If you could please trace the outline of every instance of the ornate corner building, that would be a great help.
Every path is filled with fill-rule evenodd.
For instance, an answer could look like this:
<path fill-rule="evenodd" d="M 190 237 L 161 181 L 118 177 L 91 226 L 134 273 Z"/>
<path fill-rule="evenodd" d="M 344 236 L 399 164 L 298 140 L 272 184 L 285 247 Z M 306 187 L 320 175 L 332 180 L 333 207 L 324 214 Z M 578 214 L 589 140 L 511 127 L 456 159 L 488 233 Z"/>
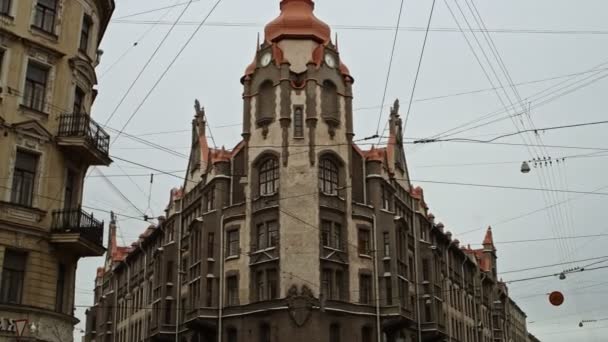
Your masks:
<path fill-rule="evenodd" d="M 89 115 L 91 106 L 97 94 L 94 88 L 97 82 L 95 68 L 101 53 L 98 47 L 114 8 L 114 0 L 0 0 L 0 155 L 2 159 L 0 166 L 0 341 L 14 341 L 20 336 L 20 341 L 72 341 L 74 325 L 79 321 L 74 317 L 74 287 L 77 264 L 81 257 L 103 255 L 103 223 L 81 209 L 84 176 L 90 165 L 110 165 L 109 137 Z"/>
<path fill-rule="evenodd" d="M 94 306 L 88 311 L 86 342 L 182 341 L 189 342 L 285 341 L 372 342 L 450 341 L 477 342 L 528 342 L 525 314 L 509 297 L 506 285 L 498 279 L 496 251 L 490 228 L 480 249 L 461 245 L 428 210 L 422 188 L 411 186 L 404 150 L 399 104 L 396 100 L 390 112 L 387 147 L 363 150 L 354 142 L 352 97 L 353 78 L 345 64 L 328 26 L 313 15 L 314 3 L 310 0 L 282 0 L 280 16 L 266 26 L 265 37 L 241 80 L 243 87 L 243 139 L 231 150 L 211 148 L 207 142 L 205 111 L 196 101 L 192 132 L 192 146 L 184 186 L 172 191 L 165 217 L 160 218 L 158 226 L 150 226 L 132 246 L 117 246 L 115 224 L 111 224 L 106 266 L 97 270 Z"/>

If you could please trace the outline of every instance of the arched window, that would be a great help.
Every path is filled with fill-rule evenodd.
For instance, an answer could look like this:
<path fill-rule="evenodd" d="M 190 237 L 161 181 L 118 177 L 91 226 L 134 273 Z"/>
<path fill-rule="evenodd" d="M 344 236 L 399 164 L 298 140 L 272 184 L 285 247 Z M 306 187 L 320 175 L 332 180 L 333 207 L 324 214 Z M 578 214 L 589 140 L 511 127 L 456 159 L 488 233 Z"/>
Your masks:
<path fill-rule="evenodd" d="M 340 342 L 340 325 L 335 323 L 333 324 L 331 324 L 329 334 L 329 341 L 332 342 Z"/>
<path fill-rule="evenodd" d="M 273 82 L 269 80 L 267 80 L 260 85 L 257 100 L 258 106 L 257 121 L 268 119 L 272 119 L 274 117 L 275 107 L 275 90 Z"/>
<path fill-rule="evenodd" d="M 323 82 L 322 95 L 322 113 L 327 117 L 336 118 L 336 119 L 340 117 L 339 113 L 338 102 L 338 93 L 337 86 L 332 82 L 327 80 Z"/>
<path fill-rule="evenodd" d="M 277 158 L 269 158 L 262 163 L 259 169 L 259 195 L 270 195 L 276 193 L 279 187 L 279 164 Z"/>
<path fill-rule="evenodd" d="M 338 191 L 339 183 L 339 171 L 338 167 L 335 162 L 328 158 L 324 158 L 320 160 L 319 167 L 319 185 L 322 192 L 326 194 L 337 195 Z"/>

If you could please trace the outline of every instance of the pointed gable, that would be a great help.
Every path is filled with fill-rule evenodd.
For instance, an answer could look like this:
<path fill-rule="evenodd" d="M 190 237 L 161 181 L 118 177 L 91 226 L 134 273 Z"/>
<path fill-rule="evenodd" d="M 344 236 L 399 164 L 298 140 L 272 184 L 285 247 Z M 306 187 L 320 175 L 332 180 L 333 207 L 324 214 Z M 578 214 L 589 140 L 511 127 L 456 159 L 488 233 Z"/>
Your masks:
<path fill-rule="evenodd" d="M 47 142 L 52 140 L 52 134 L 43 126 L 39 122 L 35 120 L 30 120 L 14 124 L 13 127 L 17 132 L 17 133 L 23 135 L 33 138 L 37 139 L 43 142 Z"/>

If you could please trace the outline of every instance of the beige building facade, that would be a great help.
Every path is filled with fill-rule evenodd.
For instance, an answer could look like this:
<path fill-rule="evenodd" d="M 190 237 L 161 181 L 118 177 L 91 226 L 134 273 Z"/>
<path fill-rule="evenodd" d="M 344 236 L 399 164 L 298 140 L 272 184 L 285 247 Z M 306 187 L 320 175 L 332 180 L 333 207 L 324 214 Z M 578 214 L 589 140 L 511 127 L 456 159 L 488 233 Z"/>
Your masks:
<path fill-rule="evenodd" d="M 343 342 L 404 342 L 423 341 L 508 342 L 513 322 L 526 323 L 512 318 L 511 301 L 498 277 L 497 258 L 491 228 L 487 231 L 481 248 L 475 249 L 463 245 L 429 212 L 422 188 L 411 185 L 405 156 L 399 101 L 393 103 L 387 125 L 388 146 L 364 150 L 358 146 L 353 129 L 353 79 L 327 24 L 315 17 L 312 0 L 284 0 L 280 2 L 281 15 L 266 26 L 265 35 L 241 81 L 243 88 L 243 139 L 231 150 L 209 147 L 205 109 L 196 101 L 190 158 L 183 186 L 172 191 L 165 217 L 159 218 L 159 225 L 149 227 L 132 246 L 116 246 L 115 227 L 111 225 L 106 265 L 97 271 L 94 305 L 88 312 L 86 342 L 181 341 L 185 342 L 305 342 L 314 341 Z"/>
<path fill-rule="evenodd" d="M 78 322 L 74 316 L 74 286 L 77 263 L 80 257 L 103 255 L 103 224 L 81 208 L 84 175 L 90 165 L 109 165 L 109 136 L 90 118 L 90 108 L 97 94 L 94 88 L 97 82 L 95 69 L 101 54 L 98 47 L 114 8 L 114 0 L 0 0 L 0 158 L 0 274 L 0 341 L 15 341 L 19 335 L 22 341 L 72 341 L 74 325 Z"/>

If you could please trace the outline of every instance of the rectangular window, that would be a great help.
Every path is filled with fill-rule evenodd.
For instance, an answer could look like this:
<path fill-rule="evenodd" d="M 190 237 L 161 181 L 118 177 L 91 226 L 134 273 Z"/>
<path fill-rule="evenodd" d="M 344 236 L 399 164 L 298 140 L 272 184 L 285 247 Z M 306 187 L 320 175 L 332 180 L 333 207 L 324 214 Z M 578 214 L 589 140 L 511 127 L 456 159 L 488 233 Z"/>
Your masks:
<path fill-rule="evenodd" d="M 325 269 L 322 271 L 321 290 L 322 292 L 325 297 L 325 299 L 332 299 L 332 271 L 329 269 Z"/>
<path fill-rule="evenodd" d="M 57 6 L 57 0 L 37 0 L 35 11 L 33 27 L 34 26 L 38 28 L 49 33 L 54 34 L 55 21 Z"/>
<path fill-rule="evenodd" d="M 359 288 L 360 294 L 360 303 L 363 304 L 370 304 L 371 302 L 372 284 L 370 275 L 360 275 L 360 290 Z"/>
<path fill-rule="evenodd" d="M 210 232 L 208 233 L 207 242 L 207 257 L 210 258 L 214 258 L 214 244 L 215 246 L 214 237 L 214 232 Z"/>
<path fill-rule="evenodd" d="M 26 74 L 23 104 L 25 106 L 44 113 L 45 105 L 46 90 L 49 70 L 48 68 L 35 63 L 30 62 L 28 65 Z"/>
<path fill-rule="evenodd" d="M 84 106 L 85 93 L 80 87 L 76 87 L 75 90 L 73 108 L 73 113 L 76 114 L 81 114 L 85 112 L 84 109 L 83 104 Z"/>
<path fill-rule="evenodd" d="M 389 257 L 390 255 L 390 236 L 389 232 L 384 232 L 383 235 L 383 242 L 384 256 Z"/>
<path fill-rule="evenodd" d="M 344 276 L 342 271 L 336 271 L 335 274 L 335 281 L 334 294 L 333 298 L 339 300 L 345 299 L 344 292 L 345 294 L 344 287 Z"/>
<path fill-rule="evenodd" d="M 238 292 L 238 280 L 237 276 L 230 276 L 226 278 L 227 290 L 227 305 L 231 306 L 240 304 L 239 303 Z"/>
<path fill-rule="evenodd" d="M 56 311 L 64 314 L 64 299 L 66 279 L 66 268 L 64 264 L 58 264 L 58 272 L 56 290 Z"/>
<path fill-rule="evenodd" d="M 82 52 L 86 52 L 88 49 L 92 26 L 92 19 L 89 15 L 84 15 L 82 23 L 81 34 L 79 48 Z"/>
<path fill-rule="evenodd" d="M 343 246 L 342 245 L 342 232 L 341 225 L 337 223 L 334 222 L 333 225 L 334 244 L 334 248 L 342 251 Z"/>
<path fill-rule="evenodd" d="M 165 311 L 164 320 L 164 324 L 171 324 L 172 314 L 172 301 L 168 300 L 166 300 L 165 305 Z"/>
<path fill-rule="evenodd" d="M 205 198 L 206 196 L 206 211 L 210 211 L 214 209 L 215 207 L 215 201 L 214 203 L 215 197 L 215 187 L 213 186 L 211 186 L 209 190 L 207 192 Z"/>
<path fill-rule="evenodd" d="M 390 191 L 386 185 L 383 185 L 381 190 L 382 200 L 382 209 L 390 211 L 391 209 L 391 195 L 392 195 Z"/>
<path fill-rule="evenodd" d="M 321 237 L 323 246 L 330 247 L 331 228 L 331 224 L 332 225 L 330 221 L 322 221 L 322 235 Z"/>
<path fill-rule="evenodd" d="M 272 247 L 276 247 L 278 244 L 278 225 L 277 221 L 271 221 L 263 223 L 257 225 L 257 242 L 256 249 L 261 250 Z"/>
<path fill-rule="evenodd" d="M 206 285 L 206 307 L 212 307 L 213 303 L 213 278 L 207 278 Z"/>
<path fill-rule="evenodd" d="M 18 304 L 20 303 L 23 289 L 24 278 L 27 255 L 26 253 L 10 250 L 6 250 L 5 253 L 1 278 L 0 295 L 0 302 L 5 303 L 11 303 Z"/>
<path fill-rule="evenodd" d="M 30 207 L 33 205 L 34 187 L 38 162 L 38 156 L 35 154 L 17 150 L 16 159 L 14 168 L 12 189 L 11 202 Z"/>
<path fill-rule="evenodd" d="M 10 15 L 11 0 L 0 0 L 0 14 L 6 15 Z"/>
<path fill-rule="evenodd" d="M 385 278 L 386 294 L 386 305 L 392 305 L 393 303 L 392 284 L 392 279 L 391 277 L 387 277 Z"/>
<path fill-rule="evenodd" d="M 68 169 L 66 177 L 65 191 L 64 202 L 64 208 L 68 209 L 77 208 L 76 185 L 76 175 L 74 171 Z"/>
<path fill-rule="evenodd" d="M 257 250 L 261 250 L 266 248 L 266 229 L 265 224 L 262 223 L 257 225 Z"/>
<path fill-rule="evenodd" d="M 305 137 L 304 136 L 304 126 L 303 111 L 303 107 L 299 106 L 295 108 L 294 113 L 294 137 L 299 138 Z"/>
<path fill-rule="evenodd" d="M 430 281 L 430 275 L 429 264 L 429 260 L 427 259 L 423 259 L 422 262 L 422 269 L 423 281 Z"/>
<path fill-rule="evenodd" d="M 268 236 L 268 246 L 271 247 L 276 247 L 278 244 L 278 225 L 277 221 L 269 221 L 271 222 L 267 222 Z"/>
<path fill-rule="evenodd" d="M 265 286 L 264 272 L 262 271 L 258 271 L 255 278 L 256 282 L 257 290 L 257 301 L 261 301 L 266 299 L 265 292 Z"/>
<path fill-rule="evenodd" d="M 234 256 L 238 256 L 239 254 L 239 231 L 240 230 L 236 229 L 227 232 L 227 244 L 226 249 L 227 257 Z"/>
<path fill-rule="evenodd" d="M 360 254 L 369 255 L 371 250 L 370 245 L 370 231 L 367 229 L 359 229 L 358 232 L 358 253 Z"/>
<path fill-rule="evenodd" d="M 269 299 L 273 299 L 278 298 L 278 277 L 276 269 L 272 269 L 267 271 L 268 291 L 268 293 Z"/>

